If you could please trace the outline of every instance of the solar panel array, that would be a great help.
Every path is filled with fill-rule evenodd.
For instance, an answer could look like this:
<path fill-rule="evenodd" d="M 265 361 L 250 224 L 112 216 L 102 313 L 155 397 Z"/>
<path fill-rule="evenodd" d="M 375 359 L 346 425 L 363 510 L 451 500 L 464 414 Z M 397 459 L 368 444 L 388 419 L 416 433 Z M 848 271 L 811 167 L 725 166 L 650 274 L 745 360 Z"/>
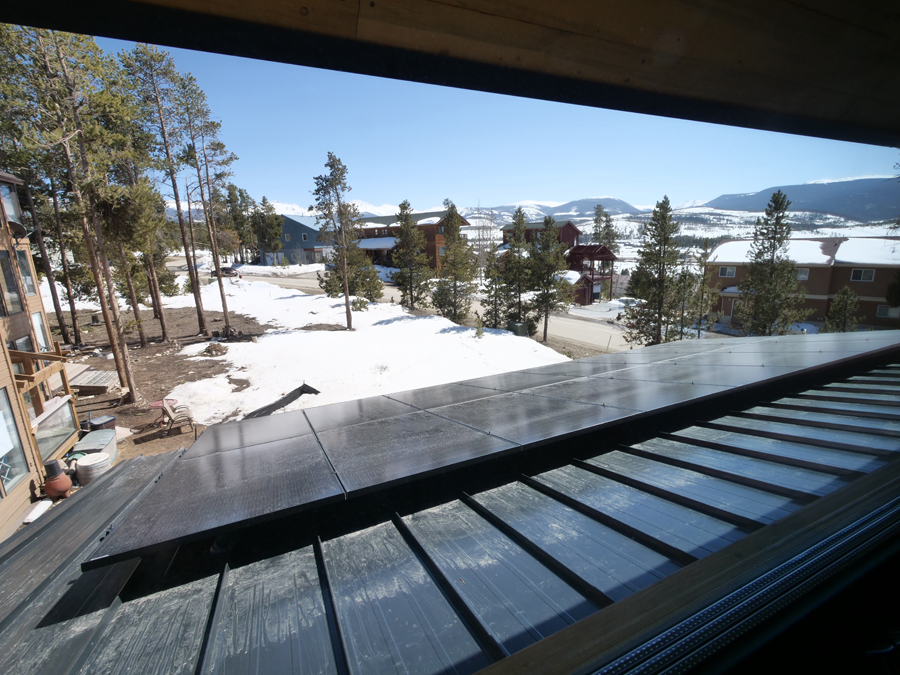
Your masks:
<path fill-rule="evenodd" d="M 40 673 L 55 670 L 79 673 L 146 667 L 189 673 L 474 673 L 615 604 L 814 503 L 840 496 L 835 493 L 865 475 L 883 470 L 893 477 L 891 464 L 900 453 L 900 366 L 887 366 L 768 402 L 754 401 L 737 410 L 629 445 L 597 444 L 596 453 L 472 491 L 461 485 L 439 503 L 413 504 L 340 533 L 309 533 L 289 547 L 270 552 L 254 538 L 238 539 L 233 550 L 208 557 L 196 574 L 185 576 L 167 554 L 110 565 L 76 577 L 65 565 L 58 579 L 43 579 L 33 593 L 8 603 L 24 619 L 0 635 L 0 672 Z M 284 442 L 260 419 L 252 425 L 227 424 L 174 464 L 252 452 Z M 505 375 L 504 390 L 462 383 L 425 392 L 434 400 L 466 390 L 492 392 L 482 401 L 509 395 L 522 374 Z M 421 413 L 389 414 L 404 408 L 356 403 L 342 408 L 359 416 L 363 425 Z M 304 443 L 318 435 L 303 413 L 289 413 L 280 421 Z M 111 603 L 96 600 L 117 592 L 133 569 L 146 592 Z M 87 602 L 88 611 L 60 612 L 70 594 Z M 6 564 L 14 564 L 24 544 L 8 552 Z M 582 374 L 538 387 L 581 381 Z M 33 627 L 52 606 L 54 619 Z M 156 566 L 159 572 L 144 579 L 139 570 Z M 146 515 L 146 499 L 129 512 Z M 850 351 L 838 348 L 830 354 L 842 360 Z M 186 546 L 185 562 L 200 551 Z M 578 370 L 596 366 L 574 361 Z"/>
<path fill-rule="evenodd" d="M 241 422 L 223 423 L 206 430 L 144 500 L 141 508 L 117 528 L 88 563 L 88 568 L 212 534 L 223 529 L 311 508 L 554 441 L 599 430 L 649 413 L 667 410 L 736 390 L 895 346 L 898 339 L 894 331 L 865 334 L 840 334 L 687 341 L 314 408 Z M 859 396 L 872 399 L 850 384 L 826 393 L 845 402 Z"/>

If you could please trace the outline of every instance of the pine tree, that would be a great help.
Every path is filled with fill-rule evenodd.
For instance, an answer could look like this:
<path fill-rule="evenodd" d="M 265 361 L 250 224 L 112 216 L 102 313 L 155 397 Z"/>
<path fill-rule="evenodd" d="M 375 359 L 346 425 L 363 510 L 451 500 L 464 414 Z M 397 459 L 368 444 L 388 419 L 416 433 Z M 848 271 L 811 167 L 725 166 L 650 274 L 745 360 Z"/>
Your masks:
<path fill-rule="evenodd" d="M 711 312 L 719 294 L 720 286 L 718 282 L 713 286 L 712 280 L 715 267 L 709 264 L 709 260 L 712 250 L 711 242 L 707 237 L 703 242 L 701 249 L 695 257 L 695 263 L 698 269 L 695 288 L 690 298 L 688 311 L 691 321 L 696 328 L 696 337 L 700 339 L 702 330 L 707 330 L 715 323 L 717 316 Z"/>
<path fill-rule="evenodd" d="M 618 240 L 620 235 L 613 223 L 612 217 L 604 208 L 601 204 L 597 204 L 594 209 L 593 224 L 593 242 L 603 245 L 614 254 L 619 253 L 619 247 Z"/>
<path fill-rule="evenodd" d="M 844 286 L 836 295 L 830 305 L 823 332 L 829 333 L 840 332 L 852 332 L 856 330 L 857 324 L 865 319 L 865 316 L 855 316 L 858 309 L 858 297 L 848 286 Z"/>
<path fill-rule="evenodd" d="M 510 291 L 510 305 L 507 312 L 509 321 L 528 322 L 531 307 L 524 297 L 531 289 L 531 267 L 529 259 L 529 248 L 526 239 L 526 221 L 524 212 L 521 207 L 517 207 L 513 215 L 513 228 L 508 243 L 508 249 L 505 258 L 504 278 Z"/>
<path fill-rule="evenodd" d="M 405 200 L 400 204 L 399 211 L 396 215 L 400 228 L 396 238 L 393 256 L 393 260 L 397 270 L 391 273 L 391 281 L 397 285 L 401 292 L 401 304 L 411 310 L 427 307 L 430 290 L 428 282 L 433 275 L 425 248 L 426 242 L 424 233 L 417 226 L 412 216 L 412 209 L 409 201 Z"/>
<path fill-rule="evenodd" d="M 530 251 L 531 277 L 535 292 L 533 303 L 539 315 L 543 317 L 543 342 L 547 341 L 549 314 L 555 311 L 567 311 L 574 297 L 574 287 L 559 274 L 566 270 L 565 252 L 568 244 L 559 241 L 559 230 L 552 216 L 546 216 L 538 236 L 531 242 Z"/>
<path fill-rule="evenodd" d="M 741 295 L 741 303 L 737 311 L 745 334 L 780 335 L 792 332 L 793 325 L 809 316 L 812 310 L 803 310 L 799 308 L 805 299 L 804 289 L 797 279 L 796 264 L 786 256 L 791 233 L 791 227 L 786 217 L 786 212 L 791 203 L 780 190 L 772 195 L 763 218 L 758 218 L 754 230 L 754 237 L 746 277 L 737 285 Z"/>
<path fill-rule="evenodd" d="M 507 321 L 507 313 L 511 303 L 511 292 L 504 275 L 506 253 L 501 254 L 497 244 L 493 243 L 487 252 L 484 274 L 483 295 L 482 306 L 484 310 L 483 320 L 485 325 L 491 328 L 503 328 Z"/>
<path fill-rule="evenodd" d="M 157 139 L 155 153 L 172 193 L 190 280 L 198 320 L 199 332 L 204 335 L 208 334 L 203 307 L 198 272 L 192 263 L 193 259 L 179 190 L 178 175 L 181 165 L 178 154 L 184 139 L 183 129 L 177 117 L 176 101 L 177 89 L 180 78 L 171 55 L 151 45 L 139 44 L 132 51 L 123 53 L 120 57 L 123 67 L 144 109 L 143 117 L 147 122 L 147 128 L 151 130 Z"/>
<path fill-rule="evenodd" d="M 461 232 L 461 219 L 452 201 L 445 199 L 444 205 L 447 210 L 443 221 L 444 225 L 445 249 L 440 258 L 440 277 L 434 285 L 432 304 L 440 315 L 458 324 L 464 323 L 468 318 L 472 299 L 478 287 L 473 281 L 477 273 L 477 261 L 475 253 Z"/>
<path fill-rule="evenodd" d="M 900 271 L 898 271 L 893 280 L 889 284 L 886 290 L 885 297 L 890 307 L 896 307 L 900 306 Z"/>
<path fill-rule="evenodd" d="M 250 223 L 251 228 L 256 237 L 262 258 L 266 252 L 273 253 L 273 264 L 275 255 L 282 246 L 281 238 L 283 230 L 284 218 L 276 213 L 274 206 L 263 196 L 262 200 L 255 207 L 251 214 Z"/>
<path fill-rule="evenodd" d="M 673 293 L 679 270 L 680 252 L 676 239 L 680 225 L 672 219 L 672 211 L 668 197 L 664 196 L 663 200 L 657 203 L 650 220 L 642 229 L 642 247 L 638 254 L 638 265 L 631 279 L 633 284 L 636 277 L 643 278 L 638 288 L 643 301 L 626 307 L 626 342 L 652 345 L 659 344 L 675 337 L 668 329 L 673 311 Z"/>
<path fill-rule="evenodd" d="M 347 182 L 347 169 L 337 156 L 330 152 L 326 163 L 327 173 L 314 178 L 316 189 L 312 192 L 317 202 L 309 209 L 317 212 L 316 219 L 321 228 L 319 239 L 332 247 L 332 256 L 326 274 L 318 274 L 319 286 L 331 297 L 345 296 L 347 329 L 352 330 L 352 308 L 365 309 L 365 303 L 356 301 L 351 305 L 351 295 L 357 295 L 370 301 L 379 299 L 384 288 L 369 258 L 358 246 L 360 235 L 358 223 L 359 214 L 355 205 L 345 199 L 351 189 Z"/>

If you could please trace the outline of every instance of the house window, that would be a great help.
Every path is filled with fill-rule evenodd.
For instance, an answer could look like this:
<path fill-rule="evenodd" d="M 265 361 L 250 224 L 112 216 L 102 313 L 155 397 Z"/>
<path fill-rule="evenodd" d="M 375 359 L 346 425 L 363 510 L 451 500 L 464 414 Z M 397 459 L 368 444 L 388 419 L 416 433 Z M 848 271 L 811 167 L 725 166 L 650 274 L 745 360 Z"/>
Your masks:
<path fill-rule="evenodd" d="M 439 249 L 439 255 L 441 256 L 445 255 L 445 251 L 446 247 L 442 246 Z"/>
<path fill-rule="evenodd" d="M 874 281 L 875 269 L 853 269 L 851 272 L 851 281 L 855 281 L 870 282 Z"/>
<path fill-rule="evenodd" d="M 286 243 L 290 241 L 290 234 L 286 233 L 284 235 Z"/>
<path fill-rule="evenodd" d="M 6 387 L 0 396 L 0 482 L 6 495 L 29 473 L 21 440 L 18 434 Z"/>
<path fill-rule="evenodd" d="M 900 318 L 900 307 L 891 307 L 888 305 L 878 305 L 876 311 L 876 317 L 881 318 Z"/>
<path fill-rule="evenodd" d="M 302 241 L 307 241 L 308 237 L 307 233 L 302 233 Z"/>
<path fill-rule="evenodd" d="M 0 285 L 2 285 L 2 291 L 5 313 L 12 314 L 23 311 L 23 307 L 21 299 L 13 270 L 10 256 L 8 251 L 0 251 L 0 271 L 2 271 L 2 275 L 0 275 Z"/>
<path fill-rule="evenodd" d="M 7 220 L 22 224 L 22 217 L 17 198 L 13 187 L 6 184 L 0 185 L 0 201 L 2 201 L 3 208 L 6 214 Z"/>
<path fill-rule="evenodd" d="M 34 312 L 31 316 L 36 337 L 41 351 L 46 352 L 51 350 L 50 342 L 46 331 L 45 326 L 41 312 Z"/>
<path fill-rule="evenodd" d="M 36 295 L 36 289 L 29 261 L 30 256 L 28 251 L 22 250 L 16 250 L 17 260 L 20 274 L 24 284 L 26 296 L 31 296 Z"/>
<path fill-rule="evenodd" d="M 736 267 L 732 266 L 723 266 L 719 268 L 719 277 L 724 278 L 730 278 L 735 277 L 736 271 Z"/>
<path fill-rule="evenodd" d="M 797 280 L 804 281 L 808 280 L 809 276 L 809 268 L 797 268 Z"/>

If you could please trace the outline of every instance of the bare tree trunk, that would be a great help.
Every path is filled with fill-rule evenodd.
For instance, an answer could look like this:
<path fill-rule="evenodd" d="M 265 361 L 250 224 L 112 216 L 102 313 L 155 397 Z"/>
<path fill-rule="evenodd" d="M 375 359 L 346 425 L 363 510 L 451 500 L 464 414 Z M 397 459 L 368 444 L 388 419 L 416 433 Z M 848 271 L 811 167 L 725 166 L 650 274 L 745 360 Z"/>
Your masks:
<path fill-rule="evenodd" d="M 64 280 L 72 319 L 73 336 L 76 344 L 82 344 L 70 274 L 63 235 L 58 199 L 53 178 L 51 176 L 51 190 L 55 214 L 56 228 L 64 276 Z"/>
<path fill-rule="evenodd" d="M 217 243 L 215 236 L 215 229 L 210 211 L 210 207 L 206 198 L 199 160 L 198 158 L 196 166 L 202 206 L 204 211 L 208 234 L 210 242 L 210 247 L 220 293 L 224 317 L 224 336 L 227 337 L 231 334 L 231 330 L 225 290 L 220 267 Z M 206 158 L 205 140 L 202 140 L 204 158 Z"/>
<path fill-rule="evenodd" d="M 194 267 L 196 270 L 196 254 L 194 232 L 194 224 L 192 214 L 191 194 L 188 185 L 188 180 L 185 176 L 185 185 L 188 209 L 188 213 L 190 237 L 191 260 Z M 199 272 L 197 276 L 199 282 Z"/>
<path fill-rule="evenodd" d="M 181 204 L 174 164 L 171 152 L 162 104 L 158 86 L 154 77 L 153 85 L 156 98 L 157 112 L 159 117 L 161 133 L 167 161 L 167 171 L 172 187 L 184 250 L 188 266 L 188 271 L 198 317 L 199 332 L 204 335 L 208 334 L 199 286 L 199 275 L 192 261 Z"/>
<path fill-rule="evenodd" d="M 41 224 L 37 214 L 30 185 L 26 181 L 25 188 L 25 193 L 29 208 L 37 235 L 40 253 L 41 253 L 43 271 L 48 280 L 55 312 L 62 338 L 65 344 L 71 344 L 69 333 L 65 318 L 59 299 L 56 286 L 56 282 L 49 263 L 49 258 L 43 236 Z"/>
<path fill-rule="evenodd" d="M 144 262 L 147 269 L 149 283 L 151 290 L 151 295 L 160 325 L 163 344 L 170 342 L 167 326 L 164 308 L 163 309 L 156 270 L 152 256 L 145 256 Z"/>
<path fill-rule="evenodd" d="M 122 264 L 128 290 L 130 303 L 134 314 L 136 324 L 138 329 L 141 348 L 145 348 L 148 346 L 147 341 L 139 311 L 138 300 L 135 290 L 131 274 L 130 267 L 124 245 L 121 241 L 118 241 L 119 253 Z"/>

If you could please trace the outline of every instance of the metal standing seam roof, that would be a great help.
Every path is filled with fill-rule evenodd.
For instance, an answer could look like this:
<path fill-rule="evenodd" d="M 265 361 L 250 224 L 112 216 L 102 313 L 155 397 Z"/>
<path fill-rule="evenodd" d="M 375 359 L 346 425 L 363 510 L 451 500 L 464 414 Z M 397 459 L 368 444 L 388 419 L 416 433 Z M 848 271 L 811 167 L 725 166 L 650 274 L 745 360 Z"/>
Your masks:
<path fill-rule="evenodd" d="M 107 586 L 125 590 L 124 601 L 85 603 L 85 613 L 59 611 L 48 622 L 44 610 L 21 609 L 0 634 L 1 653 L 18 655 L 19 672 L 47 672 L 62 661 L 74 672 L 160 671 L 194 673 L 473 672 L 602 613 L 707 558 L 714 560 L 739 542 L 891 465 L 900 448 L 900 367 L 871 368 L 809 390 L 795 389 L 803 374 L 848 364 L 865 356 L 897 357 L 900 333 L 887 332 L 678 343 L 270 417 L 212 427 L 132 506 L 111 531 L 91 541 L 79 558 L 93 562 L 80 578 L 141 572 L 175 543 L 190 551 L 192 539 L 243 525 L 243 541 L 253 541 L 253 522 L 265 516 L 311 508 L 322 514 L 367 492 L 388 495 L 389 486 L 480 460 L 485 471 L 526 448 L 543 444 L 554 453 L 567 446 L 550 443 L 561 438 L 579 439 L 580 457 L 472 492 L 460 483 L 455 496 L 343 532 L 323 533 L 278 554 L 231 552 L 199 565 L 193 578 L 159 583 L 147 593 L 130 593 L 125 581 L 97 583 L 93 598 Z M 605 445 L 600 431 L 678 407 L 688 400 L 706 399 L 774 380 L 785 382 L 785 396 L 697 423 L 685 418 L 683 428 L 625 445 Z M 170 538 L 154 548 L 153 535 L 171 528 Z M 59 581 L 44 581 L 42 585 L 61 597 Z M 24 606 L 7 591 L 6 606 Z M 10 556 L 0 547 L 0 565 Z"/>

